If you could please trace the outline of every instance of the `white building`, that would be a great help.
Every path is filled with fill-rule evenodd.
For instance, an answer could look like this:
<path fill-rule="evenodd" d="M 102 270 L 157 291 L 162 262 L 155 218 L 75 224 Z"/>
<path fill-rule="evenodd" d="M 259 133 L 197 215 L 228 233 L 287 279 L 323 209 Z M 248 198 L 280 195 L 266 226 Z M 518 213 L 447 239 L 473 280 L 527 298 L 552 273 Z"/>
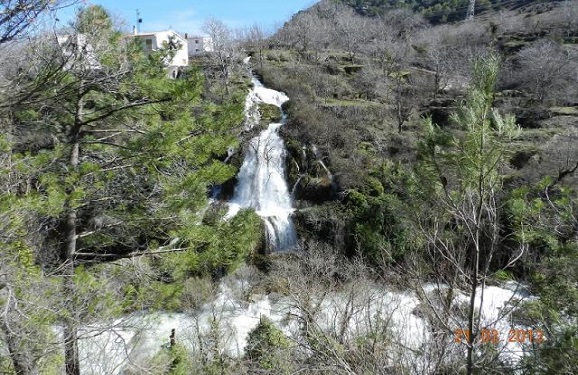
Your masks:
<path fill-rule="evenodd" d="M 206 52 L 213 52 L 213 43 L 212 38 L 208 37 L 198 36 L 189 36 L 186 32 L 184 36 L 188 43 L 188 53 L 189 57 Z"/>
<path fill-rule="evenodd" d="M 142 40 L 146 52 L 150 52 L 164 48 L 172 48 L 176 50 L 174 57 L 166 63 L 171 77 L 176 77 L 177 74 L 180 68 L 188 66 L 189 62 L 189 52 L 188 41 L 173 30 L 135 34 L 134 37 Z"/>
<path fill-rule="evenodd" d="M 57 35 L 56 40 L 61 49 L 64 56 L 67 59 L 65 67 L 66 70 L 82 69 L 97 70 L 102 68 L 96 56 L 95 50 L 92 44 L 88 42 L 87 37 L 82 34 L 75 34 L 73 35 Z"/>

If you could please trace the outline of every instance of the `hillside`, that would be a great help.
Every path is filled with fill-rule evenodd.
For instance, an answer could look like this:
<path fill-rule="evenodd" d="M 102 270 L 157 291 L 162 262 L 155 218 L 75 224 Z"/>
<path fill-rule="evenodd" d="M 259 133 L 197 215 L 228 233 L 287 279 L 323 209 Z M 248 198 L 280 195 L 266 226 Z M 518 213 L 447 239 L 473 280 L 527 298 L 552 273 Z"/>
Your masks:
<path fill-rule="evenodd" d="M 533 183 L 552 172 L 556 164 L 563 168 L 567 156 L 571 163 L 576 150 L 570 140 L 576 126 L 575 107 L 578 99 L 573 72 L 576 66 L 578 20 L 575 9 L 565 4 L 545 12 L 506 11 L 482 20 L 451 25 L 431 26 L 419 16 L 401 9 L 379 19 L 360 17 L 344 9 L 338 13 L 329 2 L 323 2 L 304 13 L 296 15 L 274 39 L 279 47 L 265 52 L 265 67 L 258 70 L 268 84 L 288 92 L 293 101 L 289 104 L 289 142 L 315 143 L 338 176 L 335 183 L 341 191 L 358 185 L 363 179 L 350 174 L 354 171 L 365 174 L 359 163 L 371 156 L 408 163 L 415 159 L 415 149 L 423 117 L 430 116 L 443 128 L 452 128 L 447 117 L 464 96 L 474 58 L 495 50 L 503 59 L 494 105 L 514 114 L 523 131 L 520 139 L 512 143 L 511 174 L 526 182 Z M 356 166 L 347 165 L 356 159 Z M 307 32 L 297 33 L 305 28 Z"/>
<path fill-rule="evenodd" d="M 419 14 L 426 18 L 430 22 L 435 24 L 438 23 L 460 21 L 466 19 L 470 4 L 470 0 L 412 0 L 408 1 L 386 0 L 338 0 L 338 2 L 351 7 L 360 15 L 369 16 L 379 16 L 396 9 L 407 9 Z M 475 1 L 474 12 L 476 15 L 483 14 L 490 14 L 494 11 L 498 11 L 511 10 L 530 5 L 543 5 L 548 9 L 551 5 L 547 3 L 553 3 L 556 1 L 530 0 L 510 0 L 506 1 L 496 0 L 485 0 L 481 1 Z"/>
<path fill-rule="evenodd" d="M 493 243 L 486 270 L 489 278 L 499 275 L 530 283 L 539 295 L 551 293 L 535 276 L 540 275 L 554 285 L 557 277 L 575 279 L 566 272 L 576 268 L 576 223 L 575 218 L 578 159 L 578 84 L 575 72 L 578 68 L 578 5 L 575 1 L 540 4 L 524 4 L 487 11 L 472 21 L 437 25 L 406 8 L 387 12 L 387 7 L 371 8 L 383 2 L 355 2 L 354 10 L 325 0 L 296 15 L 273 37 L 256 70 L 266 84 L 287 93 L 292 100 L 287 104 L 288 122 L 283 132 L 289 152 L 287 167 L 298 210 L 295 216 L 305 250 L 325 246 L 350 257 L 361 256 L 381 272 L 406 271 L 421 263 L 439 262 L 431 252 L 438 246 L 459 246 L 460 227 L 470 225 L 449 197 L 469 195 L 464 167 L 477 128 L 465 124 L 477 73 L 480 60 L 498 58 L 500 66 L 490 100 L 494 109 L 486 129 L 496 161 L 490 165 L 476 164 L 480 171 L 493 170 L 498 180 L 491 187 L 494 219 L 499 235 L 486 241 Z M 498 130 L 498 113 L 506 119 L 510 114 L 520 130 L 508 135 Z M 569 265 L 563 276 L 548 274 L 553 261 Z M 518 259 L 520 239 L 529 235 L 519 224 L 535 226 Z M 426 278 L 440 278 L 440 269 L 425 265 Z M 466 267 L 473 255 L 464 249 Z M 553 232 L 551 227 L 556 221 L 561 226 Z M 491 152 L 480 145 L 479 154 Z M 427 119 L 431 119 L 434 127 L 427 127 Z M 485 171 L 477 177 L 486 179 Z"/>

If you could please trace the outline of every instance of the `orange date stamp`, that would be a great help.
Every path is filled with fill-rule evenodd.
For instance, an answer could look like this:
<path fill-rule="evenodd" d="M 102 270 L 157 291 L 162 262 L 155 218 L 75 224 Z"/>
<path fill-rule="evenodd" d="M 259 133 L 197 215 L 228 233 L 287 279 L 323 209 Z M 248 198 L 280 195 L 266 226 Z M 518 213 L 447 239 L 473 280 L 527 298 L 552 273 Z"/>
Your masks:
<path fill-rule="evenodd" d="M 511 342 L 523 344 L 533 343 L 540 344 L 545 340 L 543 330 L 539 329 L 521 329 L 513 328 L 508 331 L 506 342 Z M 480 330 L 479 335 L 474 336 L 474 342 L 478 341 L 484 344 L 498 344 L 503 341 L 499 331 L 495 329 L 489 329 L 485 328 Z M 472 342 L 471 332 L 467 329 L 454 329 L 454 343 L 468 343 Z"/>

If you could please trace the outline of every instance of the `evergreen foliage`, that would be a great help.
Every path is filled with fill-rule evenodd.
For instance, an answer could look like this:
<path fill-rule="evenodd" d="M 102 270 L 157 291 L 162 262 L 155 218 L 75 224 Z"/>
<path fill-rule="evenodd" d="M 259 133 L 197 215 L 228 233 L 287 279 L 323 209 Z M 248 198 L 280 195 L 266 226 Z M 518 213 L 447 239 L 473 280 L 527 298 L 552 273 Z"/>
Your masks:
<path fill-rule="evenodd" d="M 218 276 L 235 269 L 257 248 L 261 237 L 261 224 L 253 212 L 245 212 L 228 221 L 203 222 L 209 187 L 230 179 L 236 170 L 218 159 L 237 141 L 232 130 L 242 124 L 244 93 L 233 89 L 225 104 L 214 104 L 203 99 L 204 79 L 200 69 L 192 67 L 178 79 L 169 79 L 164 64 L 174 51 L 167 47 L 146 55 L 137 39 L 124 37 L 114 27 L 106 10 L 98 5 L 80 10 L 70 32 L 56 40 L 45 38 L 32 39 L 24 48 L 31 58 L 28 74 L 11 77 L 19 83 L 12 97 L 2 97 L 5 132 L 1 139 L 3 169 L 7 172 L 0 198 L 1 216 L 6 219 L 2 225 L 2 253 L 11 261 L 5 262 L 8 294 L 2 298 L 10 314 L 17 314 L 16 301 L 28 301 L 31 311 L 26 316 L 16 315 L 3 325 L 8 330 L 20 325 L 21 336 L 10 342 L 12 363 L 17 373 L 33 373 L 42 367 L 42 360 L 49 358 L 42 352 L 38 358 L 28 355 L 34 346 L 49 340 L 49 333 L 35 336 L 38 341 L 28 341 L 28 330 L 41 332 L 52 324 L 63 324 L 66 374 L 79 374 L 77 327 L 95 320 L 106 321 L 124 312 L 142 308 L 182 310 L 183 285 L 188 278 L 204 275 Z M 153 252 L 167 253 L 160 263 L 151 262 L 152 272 L 157 279 L 150 282 L 121 285 L 108 278 L 106 267 L 89 266 L 130 256 L 145 256 Z M 25 285 L 45 285 L 37 298 Z M 42 308 L 47 303 L 54 303 L 53 311 Z"/>
<path fill-rule="evenodd" d="M 291 373 L 291 368 L 289 352 L 291 346 L 288 339 L 279 328 L 277 328 L 267 317 L 261 317 L 259 323 L 255 329 L 250 332 L 248 337 L 245 358 L 255 364 L 263 371 L 275 371 L 276 374 L 287 374 Z"/>

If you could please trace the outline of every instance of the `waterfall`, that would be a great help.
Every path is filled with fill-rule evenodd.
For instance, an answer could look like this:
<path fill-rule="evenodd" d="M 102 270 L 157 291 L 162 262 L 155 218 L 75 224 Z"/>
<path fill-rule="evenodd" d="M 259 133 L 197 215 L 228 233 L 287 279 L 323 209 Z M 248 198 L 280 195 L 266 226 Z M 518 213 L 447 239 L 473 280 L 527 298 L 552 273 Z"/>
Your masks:
<path fill-rule="evenodd" d="M 311 148 L 314 154 L 314 155 L 317 159 L 317 161 L 325 171 L 327 175 L 327 177 L 331 180 L 333 179 L 333 175 L 332 174 L 327 167 L 321 158 L 319 154 L 319 152 L 317 146 L 313 144 L 312 146 L 311 144 Z"/>
<path fill-rule="evenodd" d="M 284 143 L 278 133 L 279 127 L 283 125 L 283 121 L 279 123 L 272 123 L 257 136 L 249 141 L 244 160 L 240 169 L 233 199 L 229 202 L 229 211 L 226 217 L 233 217 L 241 208 L 253 208 L 264 221 L 266 229 L 268 246 L 271 251 L 281 251 L 290 249 L 296 242 L 296 232 L 290 216 L 293 211 L 292 202 L 285 177 L 285 157 L 286 151 Z M 253 78 L 253 88 L 248 95 L 245 103 L 246 131 L 252 128 L 261 120 L 258 108 L 259 103 L 273 104 L 280 108 L 289 98 L 283 93 L 264 87 L 257 79 Z"/>

